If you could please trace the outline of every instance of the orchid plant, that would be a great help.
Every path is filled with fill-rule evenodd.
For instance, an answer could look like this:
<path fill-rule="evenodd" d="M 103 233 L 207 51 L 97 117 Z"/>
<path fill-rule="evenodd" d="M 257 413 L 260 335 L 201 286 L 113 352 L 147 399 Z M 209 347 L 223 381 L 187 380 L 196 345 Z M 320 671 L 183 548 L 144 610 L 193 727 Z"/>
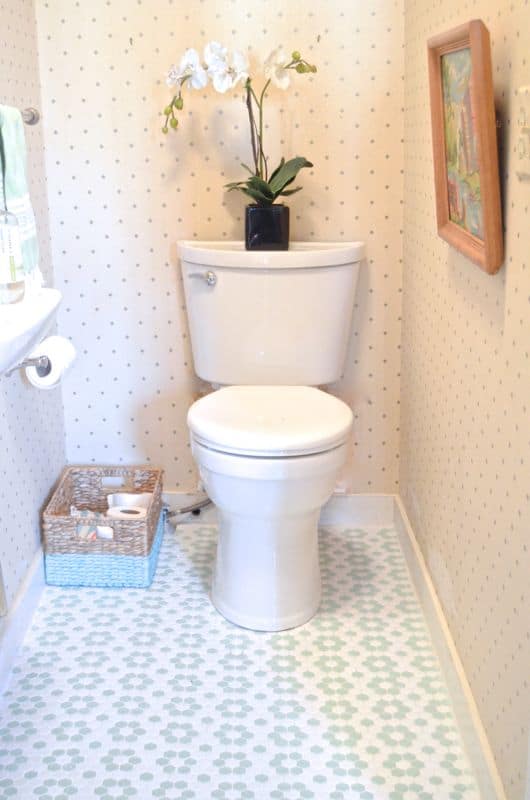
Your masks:
<path fill-rule="evenodd" d="M 172 65 L 166 79 L 168 86 L 174 88 L 175 92 L 170 102 L 164 110 L 165 122 L 162 131 L 167 134 L 170 129 L 176 130 L 179 125 L 178 114 L 184 107 L 183 88 L 199 90 L 204 89 L 210 81 L 216 91 L 223 94 L 241 84 L 244 88 L 246 106 L 248 114 L 253 167 L 242 164 L 249 174 L 247 179 L 226 184 L 228 190 L 240 190 L 259 206 L 271 206 L 278 197 L 292 195 L 303 187 L 289 188 L 302 168 L 314 166 L 304 157 L 296 157 L 286 161 L 282 158 L 279 165 L 273 170 L 269 170 L 269 160 L 264 151 L 264 106 L 268 90 L 271 84 L 283 90 L 289 89 L 292 73 L 305 74 L 317 72 L 316 67 L 305 60 L 298 51 L 293 51 L 289 58 L 280 46 L 272 51 L 263 64 L 264 83 L 260 91 L 255 89 L 254 80 L 249 73 L 249 63 L 245 54 L 235 50 L 231 53 L 218 42 L 212 41 L 205 46 L 203 62 L 195 49 L 186 50 L 178 66 Z"/>

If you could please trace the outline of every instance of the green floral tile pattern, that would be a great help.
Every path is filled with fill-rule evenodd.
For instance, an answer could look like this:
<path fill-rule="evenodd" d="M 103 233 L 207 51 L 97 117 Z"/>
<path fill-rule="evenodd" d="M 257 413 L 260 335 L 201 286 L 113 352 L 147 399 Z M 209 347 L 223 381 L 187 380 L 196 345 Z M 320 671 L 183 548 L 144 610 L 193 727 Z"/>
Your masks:
<path fill-rule="evenodd" d="M 478 800 L 479 793 L 462 748 L 447 693 L 407 571 L 395 531 L 327 528 L 320 535 L 324 598 L 318 615 L 304 627 L 276 634 L 257 633 L 234 627 L 211 607 L 207 590 L 215 547 L 215 527 L 188 524 L 166 534 L 155 581 L 149 590 L 61 589 L 47 586 L 17 664 L 0 716 L 0 799 L 47 800 L 123 800 L 147 797 L 174 800 Z"/>

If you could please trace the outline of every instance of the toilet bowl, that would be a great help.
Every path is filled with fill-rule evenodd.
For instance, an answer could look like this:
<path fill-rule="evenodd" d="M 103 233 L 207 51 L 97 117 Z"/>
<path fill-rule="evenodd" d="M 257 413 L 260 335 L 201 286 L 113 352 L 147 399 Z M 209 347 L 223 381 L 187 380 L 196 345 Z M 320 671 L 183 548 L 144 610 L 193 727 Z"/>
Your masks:
<path fill-rule="evenodd" d="M 277 631 L 301 625 L 314 615 L 320 603 L 321 590 L 318 550 L 318 521 L 322 505 L 329 499 L 346 456 L 346 444 L 352 425 L 352 413 L 345 403 L 315 388 L 299 386 L 233 386 L 218 390 L 194 403 L 188 413 L 192 451 L 207 493 L 218 508 L 219 522 L 218 546 L 211 593 L 212 602 L 221 614 L 235 624 L 256 630 Z"/>

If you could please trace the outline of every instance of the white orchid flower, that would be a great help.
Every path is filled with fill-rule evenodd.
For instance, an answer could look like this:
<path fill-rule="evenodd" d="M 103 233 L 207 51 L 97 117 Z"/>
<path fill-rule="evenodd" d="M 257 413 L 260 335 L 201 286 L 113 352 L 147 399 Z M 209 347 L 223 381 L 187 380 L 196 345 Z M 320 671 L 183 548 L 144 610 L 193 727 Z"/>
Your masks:
<path fill-rule="evenodd" d="M 209 69 L 226 62 L 227 60 L 227 49 L 219 43 L 215 41 L 211 41 L 205 46 L 204 53 L 204 61 Z"/>
<path fill-rule="evenodd" d="M 166 84 L 170 87 L 175 86 L 179 80 L 180 74 L 178 68 L 173 64 L 170 68 L 167 74 L 166 79 Z"/>
<path fill-rule="evenodd" d="M 208 68 L 208 75 L 211 79 L 215 90 L 220 93 L 224 93 L 234 87 L 241 81 L 245 81 L 248 76 L 248 62 L 246 56 L 242 53 L 238 51 L 234 51 L 230 59 L 226 48 L 216 42 L 211 42 L 205 47 L 204 58 Z"/>
<path fill-rule="evenodd" d="M 169 85 L 174 85 L 185 77 L 188 85 L 194 89 L 202 89 L 207 85 L 208 79 L 207 73 L 200 61 L 199 53 L 195 49 L 191 48 L 186 50 L 181 59 L 178 69 L 173 66 L 169 72 L 166 80 Z"/>
<path fill-rule="evenodd" d="M 237 83 L 246 81 L 249 76 L 249 63 L 246 55 L 240 51 L 235 50 L 232 55 L 230 70 L 231 69 L 233 77 L 233 86 L 237 85 Z"/>
<path fill-rule="evenodd" d="M 278 47 L 271 52 L 264 63 L 264 74 L 267 80 L 271 80 L 274 85 L 281 89 L 286 90 L 290 84 L 290 76 L 288 71 L 284 66 L 289 63 L 289 59 L 282 47 Z"/>

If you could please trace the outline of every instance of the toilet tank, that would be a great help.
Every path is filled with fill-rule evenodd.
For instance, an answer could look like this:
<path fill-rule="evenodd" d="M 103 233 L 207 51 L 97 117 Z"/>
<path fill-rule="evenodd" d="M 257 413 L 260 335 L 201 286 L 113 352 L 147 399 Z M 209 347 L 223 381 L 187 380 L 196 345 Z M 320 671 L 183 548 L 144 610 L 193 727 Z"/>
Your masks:
<path fill-rule="evenodd" d="M 364 243 L 315 243 L 293 242 L 288 251 L 245 251 L 243 242 L 216 242 L 184 241 L 179 243 L 179 248 L 195 371 L 200 378 L 213 384 L 294 385 L 324 385 L 338 380 L 342 375 L 350 331 L 359 264 L 364 255 Z"/>

